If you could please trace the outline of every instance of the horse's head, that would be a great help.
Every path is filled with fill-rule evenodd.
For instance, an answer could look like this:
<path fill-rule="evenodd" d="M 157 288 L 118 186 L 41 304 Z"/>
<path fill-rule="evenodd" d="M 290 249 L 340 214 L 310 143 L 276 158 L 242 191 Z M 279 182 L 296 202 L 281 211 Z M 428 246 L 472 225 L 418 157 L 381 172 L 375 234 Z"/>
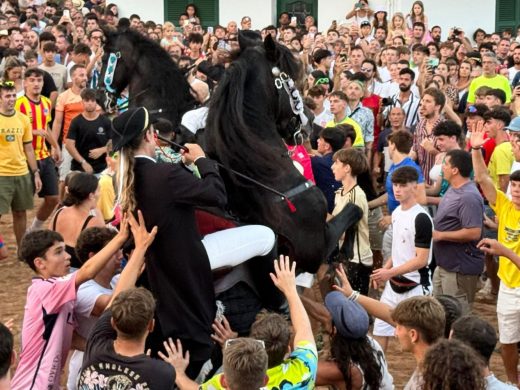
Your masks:
<path fill-rule="evenodd" d="M 101 72 L 98 86 L 97 97 L 98 104 L 103 107 L 107 113 L 114 113 L 117 109 L 117 101 L 126 87 L 128 86 L 129 80 L 138 57 L 135 49 L 124 32 L 111 32 L 105 31 L 104 53 Z"/>
<path fill-rule="evenodd" d="M 298 143 L 303 135 L 301 132 L 303 126 L 307 125 L 307 118 L 304 113 L 304 105 L 303 100 L 298 89 L 298 85 L 302 79 L 303 69 L 301 63 L 287 47 L 275 42 L 269 34 L 268 34 L 263 43 L 267 59 L 272 67 L 273 82 L 276 88 L 277 94 L 276 123 L 277 131 L 287 144 L 293 144 Z"/>

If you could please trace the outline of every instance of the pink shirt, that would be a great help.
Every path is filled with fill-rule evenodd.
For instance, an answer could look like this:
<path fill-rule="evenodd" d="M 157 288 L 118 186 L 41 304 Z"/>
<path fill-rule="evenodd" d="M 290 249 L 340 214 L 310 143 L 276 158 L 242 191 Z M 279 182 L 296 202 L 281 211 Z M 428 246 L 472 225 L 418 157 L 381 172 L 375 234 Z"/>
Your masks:
<path fill-rule="evenodd" d="M 303 145 L 299 145 L 293 146 L 286 145 L 290 155 L 291 159 L 299 163 L 303 168 L 303 175 L 306 179 L 311 181 L 311 182 L 315 183 L 315 179 L 313 174 L 310 156 Z"/>
<path fill-rule="evenodd" d="M 19 364 L 11 384 L 12 390 L 44 390 L 59 389 L 59 382 L 62 368 L 65 363 L 70 348 L 74 326 L 73 311 L 76 298 L 76 291 L 75 280 L 77 271 L 64 277 L 47 279 L 33 278 L 32 283 L 28 290 L 22 329 L 22 346 Z"/>

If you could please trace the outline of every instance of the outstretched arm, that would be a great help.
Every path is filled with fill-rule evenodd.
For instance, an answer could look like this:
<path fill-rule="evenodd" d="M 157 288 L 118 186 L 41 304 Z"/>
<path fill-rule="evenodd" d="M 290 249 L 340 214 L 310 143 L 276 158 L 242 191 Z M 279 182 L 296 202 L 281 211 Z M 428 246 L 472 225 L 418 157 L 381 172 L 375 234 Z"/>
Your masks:
<path fill-rule="evenodd" d="M 392 308 L 388 305 L 376 300 L 363 295 L 359 295 L 357 302 L 362 305 L 369 314 L 384 321 L 393 326 L 396 325 L 391 316 Z M 341 282 L 341 286 L 335 285 L 333 287 L 334 289 L 343 293 L 347 298 L 351 296 L 354 291 L 351 286 L 349 282 L 346 274 L 342 266 L 339 266 L 336 271 L 339 278 Z"/>
<path fill-rule="evenodd" d="M 315 344 L 314 336 L 312 330 L 310 321 L 302 302 L 297 292 L 295 276 L 296 263 L 294 261 L 291 266 L 289 257 L 285 256 L 280 256 L 279 260 L 274 261 L 275 274 L 271 273 L 270 275 L 275 285 L 285 296 L 288 302 L 291 320 L 294 330 L 294 346 L 303 340 Z"/>

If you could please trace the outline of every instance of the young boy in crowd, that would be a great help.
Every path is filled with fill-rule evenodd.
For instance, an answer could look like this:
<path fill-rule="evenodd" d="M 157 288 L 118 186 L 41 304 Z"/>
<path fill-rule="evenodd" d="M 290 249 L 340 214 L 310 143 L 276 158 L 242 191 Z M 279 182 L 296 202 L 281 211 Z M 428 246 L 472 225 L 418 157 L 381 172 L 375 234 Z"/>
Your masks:
<path fill-rule="evenodd" d="M 73 311 L 78 288 L 85 282 L 95 277 L 112 257 L 122 246 L 128 238 L 128 223 L 125 218 L 118 234 L 98 253 L 83 264 L 79 270 L 70 274 L 70 256 L 65 250 L 65 244 L 60 233 L 48 230 L 34 231 L 26 234 L 21 243 L 20 256 L 37 274 L 28 290 L 23 322 L 20 361 L 12 382 L 12 390 L 43 389 L 58 389 L 62 369 L 73 341 L 74 319 Z"/>

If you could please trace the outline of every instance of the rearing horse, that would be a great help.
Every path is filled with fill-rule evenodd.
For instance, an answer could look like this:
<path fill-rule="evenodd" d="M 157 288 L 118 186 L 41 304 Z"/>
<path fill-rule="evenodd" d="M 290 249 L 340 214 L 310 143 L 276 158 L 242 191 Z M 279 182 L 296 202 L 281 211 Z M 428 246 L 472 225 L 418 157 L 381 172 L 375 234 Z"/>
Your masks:
<path fill-rule="evenodd" d="M 264 42 L 242 39 L 240 54 L 231 64 L 212 96 L 205 133 L 205 144 L 208 155 L 228 168 L 233 169 L 275 190 L 274 192 L 256 185 L 226 169 L 221 170 L 227 189 L 230 210 L 244 222 L 262 224 L 271 227 L 280 237 L 283 244 L 282 251 L 289 253 L 303 271 L 314 272 L 333 250 L 342 234 L 361 218 L 361 210 L 352 204 L 327 223 L 326 201 L 320 190 L 305 179 L 293 165 L 284 142 L 292 143 L 299 128 L 294 108 L 294 88 L 290 87 L 288 80 L 299 80 L 301 65 L 287 48 L 275 42 L 268 36 Z M 163 114 L 177 128 L 182 115 L 192 104 L 188 83 L 166 52 L 153 42 L 133 31 L 108 34 L 100 87 L 116 95 L 128 85 L 130 94 L 130 106 L 144 106 L 151 110 L 163 109 Z M 107 69 L 112 66 L 115 57 L 118 64 L 107 73 Z M 283 198 L 273 192 L 285 194 Z M 105 99 L 105 106 L 111 101 Z"/>

